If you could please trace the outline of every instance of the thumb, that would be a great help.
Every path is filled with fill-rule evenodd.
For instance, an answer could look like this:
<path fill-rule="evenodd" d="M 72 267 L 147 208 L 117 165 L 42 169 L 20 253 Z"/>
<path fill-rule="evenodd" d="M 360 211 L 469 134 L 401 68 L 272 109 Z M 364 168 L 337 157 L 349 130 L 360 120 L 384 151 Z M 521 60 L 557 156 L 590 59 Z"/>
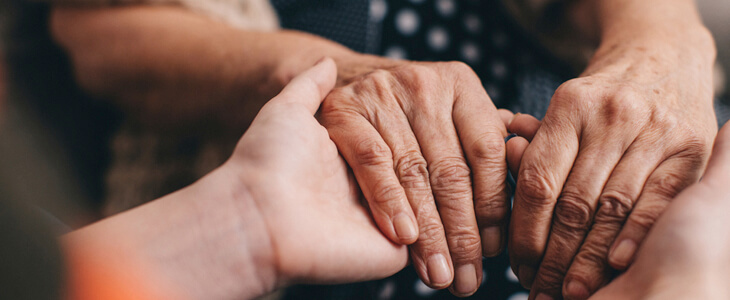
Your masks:
<path fill-rule="evenodd" d="M 712 181 L 724 186 L 730 179 L 730 123 L 726 123 L 721 129 L 716 137 L 711 157 L 709 161 L 707 169 L 703 177 L 703 181 Z"/>
<path fill-rule="evenodd" d="M 269 103 L 282 103 L 299 104 L 303 105 L 313 114 L 317 111 L 326 95 L 331 91 L 335 84 L 337 76 L 337 70 L 335 62 L 331 58 L 325 57 L 312 67 L 297 76 L 274 98 Z"/>

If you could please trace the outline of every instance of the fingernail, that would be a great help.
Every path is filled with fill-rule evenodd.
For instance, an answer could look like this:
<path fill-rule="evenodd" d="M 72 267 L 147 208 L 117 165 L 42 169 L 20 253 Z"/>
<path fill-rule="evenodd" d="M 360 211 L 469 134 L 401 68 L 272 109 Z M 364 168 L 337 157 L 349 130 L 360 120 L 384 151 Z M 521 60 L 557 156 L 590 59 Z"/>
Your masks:
<path fill-rule="evenodd" d="M 473 264 L 468 264 L 461 266 L 457 269 L 455 279 L 455 289 L 458 294 L 465 295 L 471 294 L 477 290 L 478 286 L 478 282 L 477 278 L 476 269 Z"/>
<path fill-rule="evenodd" d="M 569 299 L 587 299 L 590 295 L 588 290 L 586 286 L 582 283 L 576 280 L 569 281 L 566 287 L 566 292 Z"/>
<path fill-rule="evenodd" d="M 401 241 L 407 242 L 414 241 L 417 237 L 418 232 L 416 226 L 408 215 L 401 213 L 396 216 L 393 220 L 393 223 L 396 234 L 399 237 Z"/>
<path fill-rule="evenodd" d="M 610 259 L 616 264 L 623 266 L 628 266 L 636 250 L 636 243 L 629 239 L 625 239 L 619 243 L 617 247 L 612 251 L 610 255 Z"/>
<path fill-rule="evenodd" d="M 484 256 L 491 257 L 499 255 L 502 249 L 501 240 L 502 242 L 501 231 L 502 233 L 501 227 L 495 226 L 493 227 L 489 227 L 482 229 L 481 233 L 482 243 L 482 248 Z"/>
<path fill-rule="evenodd" d="M 537 295 L 536 300 L 552 300 L 554 299 L 550 296 L 546 294 L 541 294 L 543 293 Z"/>
<path fill-rule="evenodd" d="M 522 284 L 524 288 L 529 289 L 531 288 L 533 280 L 534 280 L 535 273 L 535 269 L 531 267 L 524 265 L 523 265 L 518 268 L 518 276 L 521 284 Z"/>
<path fill-rule="evenodd" d="M 450 284 L 452 277 L 451 271 L 449 267 L 448 262 L 442 254 L 435 254 L 429 258 L 427 264 L 428 274 L 431 285 L 438 287 L 443 287 Z"/>

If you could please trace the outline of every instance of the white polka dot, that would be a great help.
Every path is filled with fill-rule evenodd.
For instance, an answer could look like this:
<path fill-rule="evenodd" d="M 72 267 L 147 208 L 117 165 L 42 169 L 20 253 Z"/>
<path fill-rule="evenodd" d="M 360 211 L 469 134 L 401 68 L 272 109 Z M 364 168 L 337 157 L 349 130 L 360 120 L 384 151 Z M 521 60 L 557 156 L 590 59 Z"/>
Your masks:
<path fill-rule="evenodd" d="M 378 294 L 378 299 L 383 300 L 387 300 L 391 299 L 394 295 L 396 290 L 396 286 L 395 282 L 391 280 L 392 281 L 388 281 L 383 285 Z"/>
<path fill-rule="evenodd" d="M 435 293 L 438 290 L 432 289 L 426 285 L 419 279 L 415 281 L 414 289 L 416 294 L 420 296 L 425 297 L 429 296 Z"/>
<path fill-rule="evenodd" d="M 466 42 L 462 45 L 461 49 L 461 53 L 462 57 L 466 62 L 471 63 L 477 63 L 481 59 L 481 55 L 479 47 L 474 43 L 472 42 Z"/>
<path fill-rule="evenodd" d="M 511 282 L 517 283 L 519 280 L 512 270 L 512 268 L 508 266 L 505 273 L 506 278 Z"/>
<path fill-rule="evenodd" d="M 410 9 L 406 9 L 399 11 L 396 17 L 396 27 L 401 34 L 408 36 L 413 35 L 418 29 L 420 25 L 420 21 L 418 16 L 414 10 Z"/>
<path fill-rule="evenodd" d="M 404 48 L 403 48 L 399 46 L 391 46 L 385 51 L 384 55 L 389 58 L 393 59 L 402 60 L 407 59 L 407 54 Z"/>
<path fill-rule="evenodd" d="M 464 17 L 464 25 L 468 32 L 472 33 L 473 34 L 477 34 L 481 32 L 482 27 L 482 23 L 479 17 L 475 15 L 471 14 Z"/>
<path fill-rule="evenodd" d="M 371 0 L 370 3 L 370 16 L 373 21 L 378 22 L 382 22 L 382 21 L 387 13 L 388 7 L 387 9 L 387 4 L 385 0 Z"/>
<path fill-rule="evenodd" d="M 528 294 L 524 292 L 519 292 L 512 295 L 507 299 L 510 300 L 526 300 L 529 298 L 529 294 Z"/>
<path fill-rule="evenodd" d="M 449 17 L 453 16 L 456 10 L 456 5 L 454 0 L 437 0 L 436 3 L 436 8 L 439 13 L 443 16 L 445 17 Z"/>
<path fill-rule="evenodd" d="M 450 38 L 448 32 L 444 28 L 440 27 L 435 27 L 430 29 L 427 36 L 428 43 L 432 50 L 437 51 L 443 51 L 448 47 Z"/>
<path fill-rule="evenodd" d="M 498 79 L 503 79 L 507 74 L 509 70 L 504 61 L 499 60 L 494 62 L 491 65 L 491 71 L 494 77 Z"/>

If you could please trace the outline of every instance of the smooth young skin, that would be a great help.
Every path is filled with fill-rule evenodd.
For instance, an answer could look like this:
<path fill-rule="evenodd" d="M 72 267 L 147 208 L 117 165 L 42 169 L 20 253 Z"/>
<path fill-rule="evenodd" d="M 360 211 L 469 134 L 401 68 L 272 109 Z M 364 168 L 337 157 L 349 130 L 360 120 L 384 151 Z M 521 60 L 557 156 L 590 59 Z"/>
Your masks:
<path fill-rule="evenodd" d="M 66 235 L 62 241 L 68 251 L 97 252 L 111 265 L 117 263 L 135 267 L 129 276 L 146 276 L 171 290 L 155 291 L 157 296 L 172 293 L 194 299 L 245 299 L 254 298 L 292 283 L 340 283 L 387 278 L 407 265 L 408 255 L 406 247 L 393 244 L 378 229 L 362 204 L 363 200 L 355 182 L 326 131 L 313 116 L 324 97 L 334 85 L 336 77 L 335 63 L 328 58 L 294 80 L 275 98 L 265 105 L 239 143 L 230 159 L 222 166 L 191 186 L 152 202 Z"/>
<path fill-rule="evenodd" d="M 591 300 L 628 299 L 730 299 L 730 289 L 727 284 L 730 277 L 730 224 L 726 214 L 730 208 L 730 192 L 727 185 L 730 180 L 730 125 L 725 125 L 718 135 L 710 162 L 701 182 L 695 184 L 679 194 L 652 228 L 637 254 L 635 260 L 626 272 L 597 293 Z"/>

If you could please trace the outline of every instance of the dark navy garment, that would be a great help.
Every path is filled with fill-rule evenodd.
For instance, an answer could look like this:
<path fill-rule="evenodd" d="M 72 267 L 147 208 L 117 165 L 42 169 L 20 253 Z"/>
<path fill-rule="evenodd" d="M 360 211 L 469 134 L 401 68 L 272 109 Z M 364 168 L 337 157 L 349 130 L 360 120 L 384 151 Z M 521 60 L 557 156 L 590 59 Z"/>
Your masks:
<path fill-rule="evenodd" d="M 409 0 L 405 1 L 383 0 L 325 0 L 317 1 L 273 0 L 284 27 L 315 33 L 343 44 L 357 51 L 381 55 L 393 58 L 423 61 L 461 61 L 470 65 L 480 77 L 487 91 L 497 106 L 535 115 L 539 117 L 543 116 L 553 92 L 560 83 L 571 76 L 567 66 L 554 59 L 516 25 L 498 0 L 483 1 L 473 0 Z M 429 288 L 421 282 L 413 268 L 409 267 L 391 277 L 380 281 L 332 286 L 299 286 L 288 289 L 284 299 L 459 299 L 446 290 L 437 291 Z M 473 297 L 481 299 L 526 299 L 528 294 L 519 284 L 510 268 L 507 254 L 483 260 L 484 281 L 480 289 Z"/>

